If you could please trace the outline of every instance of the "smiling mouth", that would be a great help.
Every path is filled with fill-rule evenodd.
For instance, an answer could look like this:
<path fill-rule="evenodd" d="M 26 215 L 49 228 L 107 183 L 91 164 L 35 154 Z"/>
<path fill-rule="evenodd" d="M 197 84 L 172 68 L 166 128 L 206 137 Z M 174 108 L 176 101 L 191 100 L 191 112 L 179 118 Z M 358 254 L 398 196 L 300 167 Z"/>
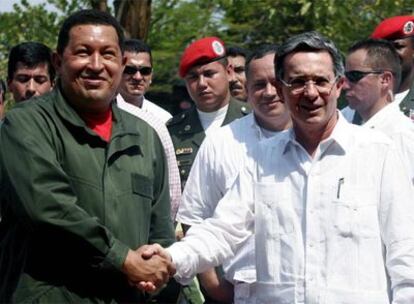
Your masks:
<path fill-rule="evenodd" d="M 105 79 L 104 79 L 101 77 L 95 77 L 81 76 L 82 79 L 85 84 L 85 85 L 89 86 L 96 87 L 101 85 Z"/>
<path fill-rule="evenodd" d="M 313 112 L 318 110 L 322 107 L 321 106 L 307 105 L 302 105 L 298 106 L 301 107 L 299 108 L 308 112 Z"/>

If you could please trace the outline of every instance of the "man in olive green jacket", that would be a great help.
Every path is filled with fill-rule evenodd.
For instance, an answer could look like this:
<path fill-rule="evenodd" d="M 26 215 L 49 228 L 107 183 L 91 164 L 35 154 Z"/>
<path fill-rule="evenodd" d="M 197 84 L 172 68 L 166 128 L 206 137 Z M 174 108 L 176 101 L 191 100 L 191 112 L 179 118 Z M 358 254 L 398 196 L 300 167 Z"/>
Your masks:
<path fill-rule="evenodd" d="M 175 238 L 170 215 L 168 186 L 163 148 L 154 130 L 142 121 L 111 104 L 119 84 L 124 63 L 122 55 L 123 36 L 122 30 L 116 20 L 108 14 L 91 10 L 76 12 L 65 21 L 59 34 L 57 53 L 54 58 L 59 74 L 59 81 L 53 92 L 20 104 L 7 114 L 0 133 L 0 187 L 0 302 L 82 303 L 87 302 L 144 302 L 144 295 L 135 287 L 142 278 L 149 278 L 151 270 L 157 270 L 154 278 L 161 287 L 171 274 L 170 262 L 164 259 L 143 259 L 137 248 L 148 243 L 171 244 Z"/>

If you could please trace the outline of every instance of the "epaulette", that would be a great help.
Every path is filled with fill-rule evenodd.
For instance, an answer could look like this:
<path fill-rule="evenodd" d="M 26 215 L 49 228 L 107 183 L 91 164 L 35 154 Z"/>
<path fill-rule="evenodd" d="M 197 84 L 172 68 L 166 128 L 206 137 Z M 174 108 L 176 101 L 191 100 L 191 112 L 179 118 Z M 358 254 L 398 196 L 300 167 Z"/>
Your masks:
<path fill-rule="evenodd" d="M 188 111 L 184 111 L 186 112 L 183 112 L 173 116 L 170 120 L 168 120 L 166 124 L 168 128 L 169 127 L 180 123 L 188 116 Z"/>

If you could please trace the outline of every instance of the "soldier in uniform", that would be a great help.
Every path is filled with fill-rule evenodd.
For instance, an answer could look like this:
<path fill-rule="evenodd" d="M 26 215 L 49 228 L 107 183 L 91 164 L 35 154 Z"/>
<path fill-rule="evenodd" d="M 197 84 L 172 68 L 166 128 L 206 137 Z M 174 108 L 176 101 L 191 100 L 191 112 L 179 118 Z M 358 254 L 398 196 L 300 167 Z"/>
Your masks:
<path fill-rule="evenodd" d="M 186 181 L 190 170 L 198 150 L 206 135 L 213 130 L 247 114 L 250 112 L 249 106 L 245 103 L 239 101 L 231 97 L 229 86 L 229 80 L 233 71 L 228 64 L 224 44 L 219 38 L 213 37 L 207 37 L 198 40 L 189 45 L 184 52 L 180 61 L 179 74 L 184 80 L 189 94 L 196 106 L 175 116 L 169 121 L 168 127 L 173 141 L 183 188 Z"/>

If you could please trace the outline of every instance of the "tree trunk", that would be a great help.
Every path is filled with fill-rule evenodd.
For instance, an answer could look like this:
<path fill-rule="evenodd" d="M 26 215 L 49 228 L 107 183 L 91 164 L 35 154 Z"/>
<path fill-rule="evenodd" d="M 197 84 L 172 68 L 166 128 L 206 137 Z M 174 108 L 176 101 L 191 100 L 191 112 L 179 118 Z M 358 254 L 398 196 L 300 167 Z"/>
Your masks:
<path fill-rule="evenodd" d="M 93 9 L 96 9 L 102 11 L 107 12 L 108 10 L 107 0 L 91 0 L 91 5 Z"/>
<path fill-rule="evenodd" d="M 126 37 L 139 39 L 146 40 L 148 34 L 150 22 L 151 12 L 151 4 L 152 0 L 114 0 L 115 14 L 117 19 L 123 27 L 125 31 Z"/>

